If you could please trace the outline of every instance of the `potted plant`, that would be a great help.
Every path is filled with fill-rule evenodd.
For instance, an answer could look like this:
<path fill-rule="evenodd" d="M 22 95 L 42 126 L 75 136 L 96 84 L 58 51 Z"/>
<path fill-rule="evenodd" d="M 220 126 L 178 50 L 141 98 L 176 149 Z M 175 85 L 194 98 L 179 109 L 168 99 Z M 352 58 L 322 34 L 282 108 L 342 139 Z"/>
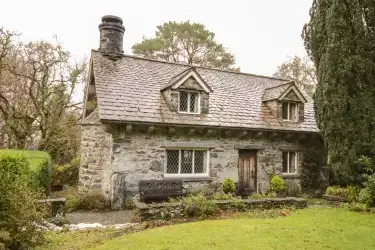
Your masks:
<path fill-rule="evenodd" d="M 281 177 L 277 175 L 273 175 L 271 178 L 270 185 L 270 190 L 271 192 L 275 192 L 277 197 L 285 197 L 285 193 L 286 187 L 284 181 Z"/>

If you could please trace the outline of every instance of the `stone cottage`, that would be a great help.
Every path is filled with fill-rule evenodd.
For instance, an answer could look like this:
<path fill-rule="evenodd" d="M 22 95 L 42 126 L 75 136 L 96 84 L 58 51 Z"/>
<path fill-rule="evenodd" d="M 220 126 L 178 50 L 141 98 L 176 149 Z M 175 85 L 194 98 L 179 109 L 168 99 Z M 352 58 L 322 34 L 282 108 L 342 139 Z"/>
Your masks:
<path fill-rule="evenodd" d="M 314 116 L 312 99 L 291 80 L 189 65 L 142 58 L 123 54 L 123 37 L 125 30 L 121 18 L 113 16 L 104 16 L 100 25 L 100 48 L 91 52 L 89 79 L 85 95 L 84 115 L 82 126 L 80 185 L 82 189 L 100 189 L 111 198 L 114 207 L 119 206 L 125 197 L 132 197 L 138 193 L 138 184 L 139 180 L 175 178 L 183 179 L 186 190 L 193 190 L 212 186 L 227 177 L 234 179 L 238 184 L 240 190 L 245 193 L 264 192 L 269 188 L 269 174 L 273 173 L 281 175 L 288 183 L 298 183 L 299 171 L 304 151 L 312 143 L 320 139 Z"/>

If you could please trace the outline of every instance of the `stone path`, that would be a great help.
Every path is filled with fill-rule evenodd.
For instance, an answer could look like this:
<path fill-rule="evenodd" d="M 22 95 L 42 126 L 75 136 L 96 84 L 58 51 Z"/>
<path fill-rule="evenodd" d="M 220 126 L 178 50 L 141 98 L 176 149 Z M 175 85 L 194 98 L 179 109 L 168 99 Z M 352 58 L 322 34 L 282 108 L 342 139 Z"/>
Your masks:
<path fill-rule="evenodd" d="M 134 212 L 132 211 L 113 211 L 109 212 L 102 213 L 86 212 L 81 212 L 67 213 L 66 216 L 71 224 L 86 223 L 99 223 L 103 225 L 110 225 L 119 224 L 130 223 L 134 217 Z"/>

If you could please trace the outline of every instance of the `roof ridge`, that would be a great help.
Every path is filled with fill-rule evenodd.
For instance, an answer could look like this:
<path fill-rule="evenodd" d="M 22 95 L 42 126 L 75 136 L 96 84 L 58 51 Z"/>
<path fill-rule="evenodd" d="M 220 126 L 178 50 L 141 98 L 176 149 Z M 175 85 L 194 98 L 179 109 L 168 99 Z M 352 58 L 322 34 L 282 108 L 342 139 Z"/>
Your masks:
<path fill-rule="evenodd" d="M 285 85 L 291 84 L 295 82 L 294 80 L 289 80 L 289 82 L 288 82 L 274 86 L 267 88 L 264 89 L 267 90 L 275 88 L 278 88 Z"/>
<path fill-rule="evenodd" d="M 171 62 L 158 59 L 154 59 L 137 56 L 133 55 L 123 54 L 120 56 L 125 57 L 139 59 L 149 61 L 159 62 L 162 63 L 179 65 L 188 67 L 192 67 L 205 69 L 212 70 L 229 73 L 237 74 L 241 75 L 245 75 L 263 78 L 279 80 L 284 81 L 292 81 L 289 79 L 279 78 L 277 77 L 267 76 L 249 73 L 243 72 L 239 72 L 228 70 L 215 68 L 205 67 L 207 66 L 191 65 L 187 64 L 178 62 Z M 94 49 L 90 50 L 93 52 L 99 52 L 98 50 Z"/>

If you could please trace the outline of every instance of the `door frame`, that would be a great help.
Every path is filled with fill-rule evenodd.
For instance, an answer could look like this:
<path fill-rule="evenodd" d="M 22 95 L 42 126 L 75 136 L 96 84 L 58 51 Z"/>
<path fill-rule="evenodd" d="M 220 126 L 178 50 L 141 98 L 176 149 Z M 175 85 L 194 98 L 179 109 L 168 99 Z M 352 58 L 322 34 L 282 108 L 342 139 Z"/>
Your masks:
<path fill-rule="evenodd" d="M 243 157 L 249 156 L 250 157 L 254 157 L 254 166 L 255 170 L 254 177 L 254 189 L 250 191 L 257 194 L 258 186 L 258 171 L 257 156 L 258 150 L 254 149 L 239 149 L 238 152 L 238 162 L 237 166 L 238 170 L 239 190 L 240 193 L 244 192 L 243 188 L 241 186 L 240 162 L 240 158 Z M 251 175 L 250 177 L 250 182 L 251 180 Z"/>

